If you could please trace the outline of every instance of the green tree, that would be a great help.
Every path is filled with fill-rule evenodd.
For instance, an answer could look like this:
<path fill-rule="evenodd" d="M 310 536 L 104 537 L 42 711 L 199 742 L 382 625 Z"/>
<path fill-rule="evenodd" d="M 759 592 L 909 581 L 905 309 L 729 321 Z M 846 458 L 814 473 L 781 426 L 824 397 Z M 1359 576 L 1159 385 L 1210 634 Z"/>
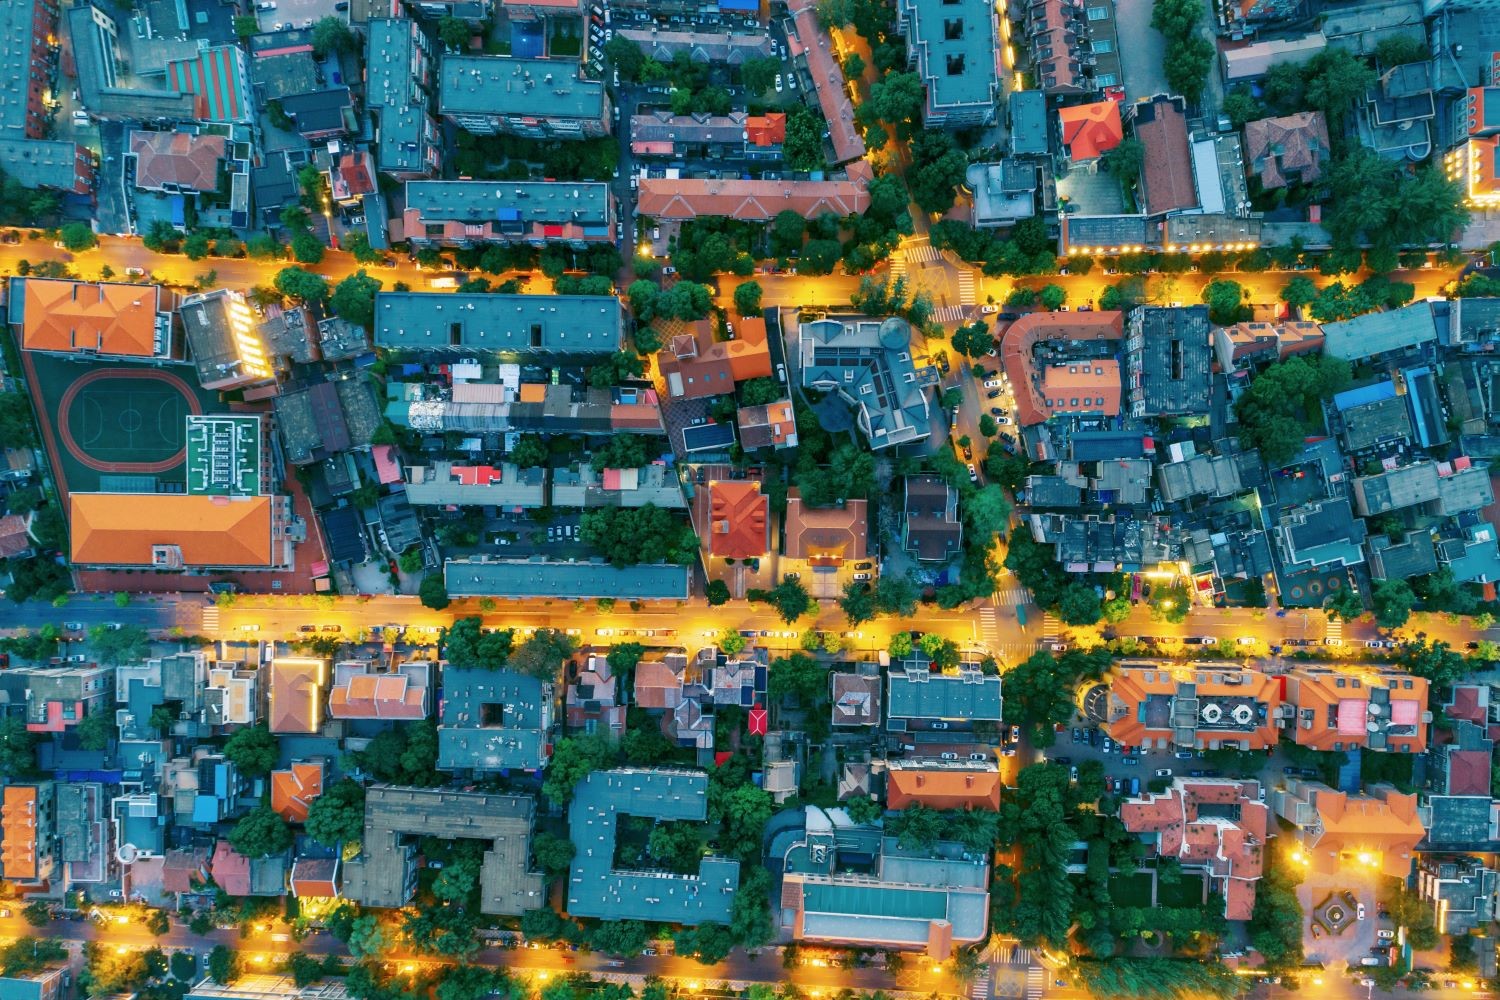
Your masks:
<path fill-rule="evenodd" d="M 893 660 L 900 660 L 911 656 L 914 650 L 914 646 L 911 634 L 904 631 L 892 634 L 888 647 L 889 654 Z"/>
<path fill-rule="evenodd" d="M 367 913 L 354 918 L 347 944 L 351 955 L 357 959 L 379 956 L 387 949 L 390 943 L 375 914 Z"/>
<path fill-rule="evenodd" d="M 710 606 L 720 606 L 728 602 L 731 595 L 727 583 L 721 579 L 709 580 L 706 589 L 706 598 Z"/>
<path fill-rule="evenodd" d="M 1415 595 L 1410 585 L 1403 579 L 1373 581 L 1372 592 L 1375 621 L 1378 627 L 1386 629 L 1395 629 L 1405 624 L 1409 618 L 1416 599 Z"/>
<path fill-rule="evenodd" d="M 247 38 L 259 33 L 258 19 L 252 14 L 235 16 L 232 23 L 235 35 L 240 38 Z"/>
<path fill-rule="evenodd" d="M 812 610 L 815 603 L 799 579 L 784 579 L 774 588 L 765 592 L 765 600 L 773 606 L 783 621 L 789 625 L 805 614 Z"/>
<path fill-rule="evenodd" d="M 444 610 L 450 603 L 443 575 L 439 573 L 431 573 L 424 577 L 419 587 L 419 599 L 424 606 L 435 610 Z"/>
<path fill-rule="evenodd" d="M 239 729 L 231 735 L 224 748 L 224 754 L 234 764 L 241 774 L 252 778 L 266 776 L 277 763 L 279 751 L 278 739 L 271 734 L 264 722 Z"/>
<path fill-rule="evenodd" d="M 823 119 L 799 103 L 787 113 L 783 143 L 783 155 L 789 167 L 801 171 L 811 171 L 823 169 L 826 164 L 823 148 L 822 134 L 825 127 Z"/>
<path fill-rule="evenodd" d="M 1076 626 L 1084 626 L 1096 624 L 1102 616 L 1103 610 L 1101 600 L 1093 587 L 1082 583 L 1070 583 L 1064 592 L 1059 605 L 1059 615 L 1066 624 Z"/>
<path fill-rule="evenodd" d="M 857 824 L 871 824 L 880 819 L 884 811 L 881 805 L 873 796 L 865 795 L 858 795 L 846 800 L 840 804 L 847 812 L 851 820 Z"/>
<path fill-rule="evenodd" d="M 768 696 L 778 703 L 788 696 L 793 696 L 805 707 L 816 705 L 826 697 L 826 672 L 808 655 L 798 652 L 774 659 L 770 665 L 768 684 Z"/>
<path fill-rule="evenodd" d="M 1247 293 L 1239 282 L 1228 279 L 1216 279 L 1205 286 L 1202 295 L 1203 301 L 1209 305 L 1210 319 L 1215 324 L 1228 326 L 1249 318 L 1250 310 L 1243 303 Z"/>
<path fill-rule="evenodd" d="M 1049 283 L 1040 290 L 1039 297 L 1042 309 L 1048 311 L 1056 311 L 1066 302 L 1067 292 L 1060 286 Z"/>
<path fill-rule="evenodd" d="M 628 38 L 617 34 L 606 43 L 604 50 L 607 58 L 611 65 L 618 69 L 623 79 L 638 80 L 646 58 L 637 45 Z"/>
<path fill-rule="evenodd" d="M 321 262 L 326 252 L 325 245 L 308 231 L 295 233 L 290 244 L 294 258 L 301 264 L 316 264 Z"/>
<path fill-rule="evenodd" d="M 143 659 L 150 653 L 150 633 L 140 626 L 126 624 L 114 629 L 102 624 L 90 627 L 88 635 L 90 645 L 94 654 L 101 662 L 113 665 Z"/>
<path fill-rule="evenodd" d="M 358 39 L 344 22 L 336 17 L 328 16 L 321 19 L 314 25 L 312 33 L 312 45 L 314 54 L 321 58 L 326 55 L 336 53 L 341 54 L 355 51 L 359 43 Z"/>
<path fill-rule="evenodd" d="M 112 715 L 103 711 L 96 711 L 86 716 L 75 728 L 75 733 L 79 740 L 82 749 L 90 751 L 106 750 L 117 734 L 117 730 Z"/>
<path fill-rule="evenodd" d="M 963 183 L 968 163 L 967 155 L 957 145 L 951 134 L 943 131 L 932 130 L 919 133 L 911 142 L 912 167 L 906 176 L 912 200 L 924 211 L 934 214 L 946 212 L 953 205 L 957 186 Z M 887 77 L 887 83 L 893 77 L 907 74 L 893 74 Z M 873 88 L 880 88 L 883 84 L 877 83 Z"/>
<path fill-rule="evenodd" d="M 284 268 L 278 272 L 274 280 L 275 288 L 285 296 L 305 302 L 318 302 L 327 297 L 327 282 L 320 276 L 298 267 L 293 266 Z"/>
<path fill-rule="evenodd" d="M 86 222 L 74 222 L 63 226 L 59 231 L 60 240 L 66 249 L 72 252 L 79 252 L 89 250 L 97 246 L 98 240 L 90 224 Z"/>
<path fill-rule="evenodd" d="M 1364 613 L 1365 609 L 1363 602 L 1358 594 L 1348 587 L 1341 587 L 1325 602 L 1324 609 L 1331 616 L 1335 616 L 1346 621 L 1351 621 Z"/>
<path fill-rule="evenodd" d="M 362 785 L 348 778 L 344 778 L 326 790 L 310 804 L 306 825 L 307 834 L 320 843 L 332 847 L 361 838 L 363 830 L 365 793 Z"/>
<path fill-rule="evenodd" d="M 867 583 L 859 581 L 851 581 L 845 587 L 839 604 L 850 626 L 854 627 L 872 620 L 876 614 L 874 593 Z"/>
<path fill-rule="evenodd" d="M 995 341 L 987 322 L 981 319 L 972 323 L 961 326 L 953 333 L 950 342 L 954 349 L 969 358 L 980 358 L 995 347 Z"/>
<path fill-rule="evenodd" d="M 1134 136 L 1121 141 L 1119 145 L 1105 153 L 1102 159 L 1103 166 L 1126 186 L 1133 186 L 1139 178 L 1145 163 L 1146 150 L 1143 142 Z"/>
<path fill-rule="evenodd" d="M 736 312 L 742 316 L 760 316 L 762 312 L 761 302 L 762 296 L 762 289 L 759 283 L 755 281 L 746 281 L 736 287 L 733 296 Z"/>
<path fill-rule="evenodd" d="M 270 808 L 269 804 L 262 802 L 237 822 L 229 836 L 230 845 L 239 853 L 249 858 L 259 858 L 283 852 L 292 846 L 295 837 L 284 819 Z"/>
<path fill-rule="evenodd" d="M 618 756 L 615 745 L 603 734 L 595 733 L 562 738 L 556 743 L 552 756 L 548 762 L 542 792 L 554 806 L 562 807 L 567 804 L 577 784 L 594 771 L 612 766 Z"/>
<path fill-rule="evenodd" d="M 373 326 L 375 297 L 382 287 L 382 281 L 370 276 L 362 269 L 345 278 L 335 286 L 330 301 L 330 306 L 339 317 L 368 329 Z"/>
<path fill-rule="evenodd" d="M 516 671 L 549 682 L 556 680 L 564 662 L 577 649 L 577 642 L 562 630 L 549 628 L 541 628 L 532 633 L 511 655 L 509 666 Z"/>
<path fill-rule="evenodd" d="M 439 20 L 438 29 L 439 38 L 447 49 L 457 52 L 466 49 L 472 39 L 472 32 L 466 22 L 461 19 L 450 16 L 444 16 Z"/>

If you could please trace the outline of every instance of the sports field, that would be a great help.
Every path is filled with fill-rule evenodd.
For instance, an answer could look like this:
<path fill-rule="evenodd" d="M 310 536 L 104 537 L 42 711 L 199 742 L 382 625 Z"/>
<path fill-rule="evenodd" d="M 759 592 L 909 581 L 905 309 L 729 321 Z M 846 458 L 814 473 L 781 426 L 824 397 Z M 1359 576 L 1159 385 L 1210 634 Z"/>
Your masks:
<path fill-rule="evenodd" d="M 180 492 L 184 490 L 188 415 L 220 411 L 216 397 L 197 388 L 190 366 L 158 367 L 106 361 L 77 361 L 29 351 L 27 360 L 35 375 L 31 387 L 57 471 L 67 492 L 104 490 Z"/>

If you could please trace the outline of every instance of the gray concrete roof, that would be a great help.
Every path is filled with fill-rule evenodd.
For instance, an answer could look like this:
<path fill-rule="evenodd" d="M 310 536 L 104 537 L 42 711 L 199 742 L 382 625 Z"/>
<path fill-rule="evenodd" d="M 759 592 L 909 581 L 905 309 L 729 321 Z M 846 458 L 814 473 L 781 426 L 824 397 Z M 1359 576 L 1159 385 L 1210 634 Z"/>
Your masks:
<path fill-rule="evenodd" d="M 976 670 L 966 670 L 957 675 L 932 674 L 923 663 L 914 663 L 909 670 L 893 669 L 888 678 L 887 714 L 888 718 L 983 721 L 999 721 L 1002 710 L 1001 679 L 998 675 L 985 675 Z"/>
<path fill-rule="evenodd" d="M 438 766 L 442 769 L 462 769 L 480 772 L 507 770 L 538 770 L 548 758 L 547 735 L 553 723 L 553 686 L 514 671 L 451 667 L 445 664 L 441 672 L 441 715 L 438 732 Z"/>
<path fill-rule="evenodd" d="M 608 184 L 553 181 L 530 182 L 508 181 L 411 181 L 406 186 L 406 208 L 419 210 L 426 221 L 460 221 L 473 224 L 492 222 L 552 223 L 602 226 L 610 223 Z"/>
<path fill-rule="evenodd" d="M 514 114 L 599 119 L 604 113 L 605 92 L 603 82 L 580 78 L 580 64 L 572 61 L 517 58 L 506 56 L 448 55 L 442 60 L 439 89 L 439 103 L 442 114 L 510 115 Z"/>
<path fill-rule="evenodd" d="M 445 564 L 445 580 L 449 594 L 455 596 L 528 596 L 585 599 L 593 598 L 681 600 L 688 598 L 690 567 L 667 564 L 636 565 L 618 569 L 604 562 L 552 562 L 541 560 L 448 560 Z"/>

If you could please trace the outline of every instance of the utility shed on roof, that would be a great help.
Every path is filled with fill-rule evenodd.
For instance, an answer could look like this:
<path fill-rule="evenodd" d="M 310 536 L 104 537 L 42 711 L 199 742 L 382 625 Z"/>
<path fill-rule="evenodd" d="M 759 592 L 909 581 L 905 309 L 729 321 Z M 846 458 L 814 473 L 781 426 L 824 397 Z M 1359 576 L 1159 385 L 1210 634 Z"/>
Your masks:
<path fill-rule="evenodd" d="M 740 877 L 740 862 L 716 856 L 703 857 L 697 875 L 684 875 L 656 870 L 647 871 L 618 868 L 615 862 L 617 820 L 628 815 L 663 821 L 701 822 L 707 815 L 708 774 L 699 771 L 625 768 L 594 772 L 577 785 L 569 811 L 569 829 L 575 852 L 569 879 L 566 910 L 572 915 L 613 920 L 629 919 L 694 926 L 705 923 L 729 924 Z"/>

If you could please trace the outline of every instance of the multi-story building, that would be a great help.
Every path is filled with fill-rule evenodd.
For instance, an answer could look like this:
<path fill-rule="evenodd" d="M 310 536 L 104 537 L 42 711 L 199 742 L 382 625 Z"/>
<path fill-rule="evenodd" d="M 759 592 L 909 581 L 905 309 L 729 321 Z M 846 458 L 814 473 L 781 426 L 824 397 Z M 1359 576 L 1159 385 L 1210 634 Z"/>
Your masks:
<path fill-rule="evenodd" d="M 439 112 L 459 127 L 476 134 L 509 134 L 535 138 L 592 138 L 607 135 L 611 125 L 611 104 L 603 83 L 583 77 L 580 63 L 563 60 L 530 59 L 505 56 L 450 55 L 442 60 L 439 85 Z"/>
<path fill-rule="evenodd" d="M 1050 95 L 1088 95 L 1120 89 L 1122 77 L 1115 20 L 1114 0 L 1031 0 L 1025 8 L 1024 41 L 1030 48 L 1040 89 Z"/>
<path fill-rule="evenodd" d="M 836 391 L 855 411 L 857 424 L 874 450 L 925 440 L 931 429 L 928 413 L 929 392 L 938 382 L 937 368 L 931 364 L 921 364 L 914 358 L 910 325 L 899 316 L 880 320 L 863 316 L 827 316 L 799 323 L 798 340 L 803 386 L 823 391 Z"/>
<path fill-rule="evenodd" d="M 1197 305 L 1183 308 L 1138 307 L 1129 313 L 1126 331 L 1127 388 L 1131 415 L 1137 417 L 1194 415 L 1208 412 L 1211 378 L 1212 350 L 1207 306 Z"/>
<path fill-rule="evenodd" d="M 662 110 L 633 115 L 630 120 L 631 153 L 637 157 L 666 157 L 697 160 L 742 157 L 749 159 L 779 159 L 785 137 L 786 115 L 779 112 L 756 116 L 741 111 L 719 116 L 699 114 L 677 116 Z"/>
<path fill-rule="evenodd" d="M 573 915 L 609 920 L 638 920 L 694 926 L 704 923 L 728 924 L 740 878 L 740 862 L 712 855 L 702 858 L 697 874 L 688 875 L 621 867 L 616 860 L 617 821 L 627 816 L 666 821 L 700 822 L 706 817 L 708 776 L 702 771 L 628 768 L 594 771 L 576 786 L 567 821 L 575 850 L 567 891 L 566 910 Z"/>
<path fill-rule="evenodd" d="M 468 247 L 489 243 L 567 244 L 579 249 L 598 244 L 614 244 L 616 212 L 615 199 L 608 183 L 488 181 L 411 181 L 406 186 L 406 206 L 403 218 L 404 237 L 414 246 Z"/>
<path fill-rule="evenodd" d="M 1125 829 L 1148 844 L 1160 858 L 1176 858 L 1187 870 L 1202 871 L 1210 881 L 1213 891 L 1224 897 L 1226 920 L 1248 920 L 1254 908 L 1257 885 L 1262 876 L 1269 837 L 1276 832 L 1258 782 L 1177 777 L 1165 791 L 1125 801 L 1118 812 Z"/>
<path fill-rule="evenodd" d="M 168 571 L 245 570 L 283 570 L 294 564 L 294 547 L 300 534 L 288 496 L 223 497 L 203 494 L 73 493 L 69 497 L 71 560 L 78 567 L 164 570 Z"/>
<path fill-rule="evenodd" d="M 180 346 L 174 343 L 170 310 L 163 306 L 161 286 L 21 277 L 9 279 L 8 323 L 18 331 L 22 349 L 83 357 L 93 356 L 144 361 L 170 360 L 180 356 Z"/>
<path fill-rule="evenodd" d="M 619 299 L 612 296 L 475 294 L 404 292 L 380 292 L 376 298 L 374 341 L 379 348 L 440 356 L 453 353 L 517 360 L 524 358 L 595 358 L 617 351 L 623 342 L 624 313 Z M 523 391 L 518 401 L 526 401 Z"/>
<path fill-rule="evenodd" d="M 46 135 L 49 119 L 44 98 L 52 65 L 52 45 L 58 33 L 59 0 L 14 0 L 0 6 L 0 39 L 4 39 L 7 55 L 0 73 L 0 92 L 6 96 L 0 107 L 0 133 L 13 138 L 40 139 Z"/>
<path fill-rule="evenodd" d="M 256 328 L 255 315 L 242 293 L 226 288 L 186 296 L 179 305 L 178 311 L 201 387 L 210 390 L 228 390 L 271 380 L 274 375 L 272 363 Z"/>
<path fill-rule="evenodd" d="M 1378 666 L 1351 668 L 1304 665 L 1293 668 L 1285 677 L 1287 707 L 1282 712 L 1291 719 L 1292 738 L 1300 745 L 1319 750 L 1345 751 L 1357 748 L 1404 753 L 1423 753 L 1426 749 L 1432 714 L 1427 708 L 1429 681 L 1401 670 Z"/>
<path fill-rule="evenodd" d="M 95 167 L 93 154 L 84 146 L 68 141 L 12 137 L 0 132 L 0 167 L 8 178 L 12 178 L 26 189 L 47 188 L 75 195 L 90 195 L 94 189 Z"/>
<path fill-rule="evenodd" d="M 847 178 L 812 180 L 755 180 L 720 178 L 646 178 L 640 182 L 636 214 L 661 221 L 684 221 L 704 216 L 722 215 L 753 222 L 769 222 L 783 211 L 792 211 L 810 220 L 830 213 L 841 217 L 864 214 L 869 205 L 868 187 L 869 175 L 863 164 L 854 163 Z"/>
<path fill-rule="evenodd" d="M 47 883 L 53 876 L 56 866 L 55 810 L 55 782 L 47 781 L 8 784 L 0 794 L 0 877 L 15 885 L 35 885 Z"/>
<path fill-rule="evenodd" d="M 1416 887 L 1418 895 L 1433 906 L 1435 927 L 1440 934 L 1462 936 L 1486 929 L 1500 912 L 1500 876 L 1491 863 L 1471 855 L 1446 856 L 1423 853 L 1418 859 L 1416 871 Z"/>
<path fill-rule="evenodd" d="M 366 103 L 376 122 L 376 159 L 380 170 L 398 179 L 411 179 L 435 175 L 441 167 L 441 136 L 432 112 L 435 68 L 430 39 L 415 21 L 408 18 L 383 18 L 370 21 L 366 28 Z"/>
<path fill-rule="evenodd" d="M 57 666 L 41 666 L 25 668 L 14 672 L 24 676 L 27 682 L 25 712 L 27 728 L 30 732 L 60 734 L 74 728 L 87 716 L 112 712 L 114 703 L 115 667 L 88 663 Z"/>
<path fill-rule="evenodd" d="M 914 655 L 891 670 L 887 678 L 886 712 L 887 728 L 893 731 L 908 731 L 926 729 L 969 729 L 977 722 L 997 722 L 1001 720 L 1003 707 L 1001 678 L 997 675 L 986 674 L 973 665 L 965 665 L 955 673 L 933 673 L 925 656 Z"/>
<path fill-rule="evenodd" d="M 907 38 L 908 56 L 925 85 L 927 100 L 924 124 L 942 128 L 961 128 L 993 124 L 1000 90 L 1000 46 L 996 22 L 996 7 L 985 0 L 902 0 L 898 6 L 898 31 Z"/>
<path fill-rule="evenodd" d="M 1359 795 L 1335 790 L 1319 782 L 1287 777 L 1284 788 L 1273 789 L 1268 797 L 1275 814 L 1292 827 L 1291 836 L 1298 844 L 1291 859 L 1329 876 L 1357 866 L 1402 879 L 1409 877 L 1413 858 L 1425 831 L 1415 794 L 1402 794 L 1387 785 L 1378 785 Z"/>
<path fill-rule="evenodd" d="M 1158 749 L 1174 746 L 1186 749 L 1217 749 L 1262 750 L 1276 745 L 1279 736 L 1277 721 L 1281 700 L 1279 678 L 1229 664 L 1178 664 L 1162 662 L 1133 662 L 1120 665 L 1111 677 L 1104 725 L 1111 738 L 1122 745 Z"/>
<path fill-rule="evenodd" d="M 453 667 L 445 664 L 441 668 L 442 694 L 438 731 L 438 766 L 443 769 L 483 774 L 512 770 L 537 771 L 544 766 L 550 754 L 549 734 L 554 723 L 553 685 L 516 672 Z"/>

